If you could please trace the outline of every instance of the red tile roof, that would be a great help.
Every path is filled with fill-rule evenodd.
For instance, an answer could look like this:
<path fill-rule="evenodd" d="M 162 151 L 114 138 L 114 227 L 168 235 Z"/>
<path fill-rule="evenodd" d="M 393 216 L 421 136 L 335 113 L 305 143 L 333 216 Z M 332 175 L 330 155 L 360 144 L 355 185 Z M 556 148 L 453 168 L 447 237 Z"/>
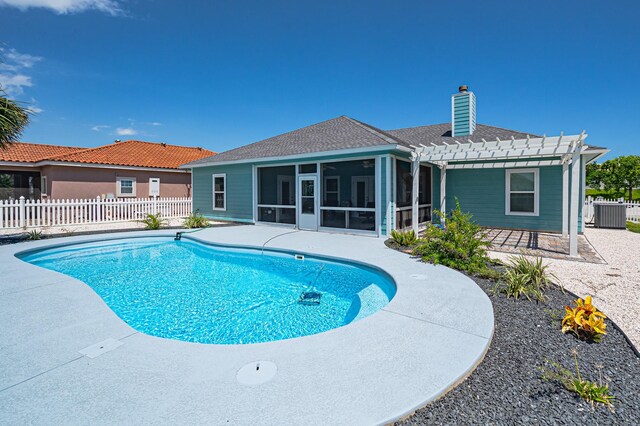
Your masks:
<path fill-rule="evenodd" d="M 41 161 L 64 162 L 141 167 L 177 169 L 180 165 L 203 158 L 215 155 L 215 152 L 198 147 L 188 147 L 133 140 L 128 140 L 94 148 L 75 148 L 47 145 L 41 145 L 21 143 L 14 144 L 6 151 L 0 151 L 0 161 L 20 161 L 37 162 Z M 29 151 L 24 147 L 14 147 L 17 145 L 44 146 L 50 147 L 50 151 L 40 156 L 9 155 L 12 151 L 17 150 L 16 152 Z M 54 151 L 57 147 L 61 151 Z"/>
<path fill-rule="evenodd" d="M 61 146 L 52 145 L 17 142 L 12 144 L 6 149 L 0 149 L 0 161 L 21 162 L 36 162 L 55 156 L 62 155 L 85 149 L 86 148 Z"/>

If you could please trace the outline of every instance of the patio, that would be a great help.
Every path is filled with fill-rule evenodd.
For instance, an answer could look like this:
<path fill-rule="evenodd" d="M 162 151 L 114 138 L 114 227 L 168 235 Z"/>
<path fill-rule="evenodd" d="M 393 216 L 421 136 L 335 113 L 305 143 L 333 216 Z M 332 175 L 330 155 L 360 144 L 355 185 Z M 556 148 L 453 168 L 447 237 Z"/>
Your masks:
<path fill-rule="evenodd" d="M 581 261 L 592 263 L 606 263 L 583 234 L 579 234 L 577 238 L 578 244 L 578 257 L 570 257 L 569 242 L 568 238 L 563 238 L 561 234 L 518 230 L 492 228 L 488 230 L 487 239 L 491 244 L 489 250 L 499 252 L 514 254 L 522 254 L 547 258 Z"/>
<path fill-rule="evenodd" d="M 262 424 L 323 424 L 382 424 L 398 419 L 441 396 L 470 374 L 484 357 L 494 333 L 493 307 L 484 292 L 468 277 L 444 267 L 425 264 L 386 247 L 382 238 L 289 230 L 271 226 L 213 227 L 183 236 L 204 242 L 280 250 L 348 259 L 376 265 L 391 275 L 398 286 L 396 296 L 380 311 L 367 318 L 327 332 L 298 338 L 250 345 L 210 345 L 158 338 L 140 333 L 121 320 L 89 286 L 73 278 L 23 262 L 14 256 L 17 252 L 56 245 L 109 239 L 175 235 L 175 231 L 152 231 L 94 236 L 77 236 L 0 246 L 0 266 L 5 276 L 0 287 L 0 321 L 6 325 L 0 345 L 0 424 L 111 424 L 115 423 Z M 277 371 L 272 380 L 257 386 L 243 386 L 236 377 L 242 367 L 257 361 L 275 364 Z"/>

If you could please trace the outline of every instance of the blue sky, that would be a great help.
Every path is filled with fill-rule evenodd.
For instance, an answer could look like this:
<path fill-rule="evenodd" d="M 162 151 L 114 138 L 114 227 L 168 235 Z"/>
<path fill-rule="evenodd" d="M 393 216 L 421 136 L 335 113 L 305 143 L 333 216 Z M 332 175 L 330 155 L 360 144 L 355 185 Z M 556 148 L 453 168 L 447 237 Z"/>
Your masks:
<path fill-rule="evenodd" d="M 400 1 L 232 1 L 0 0 L 0 40 L 4 62 L 0 67 L 0 80 L 14 98 L 25 101 L 37 112 L 24 136 L 24 141 L 93 147 L 119 139 L 139 139 L 195 146 L 221 151 L 345 114 L 384 129 L 449 122 L 451 96 L 460 84 L 468 84 L 478 98 L 478 122 L 539 134 L 577 133 L 586 128 L 591 144 L 611 147 L 611 156 L 640 153 L 635 126 L 640 124 L 640 98 L 635 94 L 640 75 L 640 3 L 636 1 Z"/>

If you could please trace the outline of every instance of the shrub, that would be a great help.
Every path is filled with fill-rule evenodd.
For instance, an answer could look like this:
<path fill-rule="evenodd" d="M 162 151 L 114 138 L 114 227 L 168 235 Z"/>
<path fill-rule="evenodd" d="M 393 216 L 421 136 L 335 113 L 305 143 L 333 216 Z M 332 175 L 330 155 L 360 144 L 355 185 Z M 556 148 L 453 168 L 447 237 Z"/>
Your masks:
<path fill-rule="evenodd" d="M 635 233 L 640 233 L 640 223 L 636 223 L 628 221 L 627 223 L 626 221 L 626 226 L 627 230 L 628 230 Z"/>
<path fill-rule="evenodd" d="M 413 230 L 403 231 L 391 230 L 391 237 L 394 242 L 401 246 L 412 246 L 417 242 L 417 238 L 416 234 Z"/>
<path fill-rule="evenodd" d="M 139 221 L 140 222 L 144 224 L 145 224 L 145 229 L 152 230 L 156 230 L 166 223 L 166 221 L 165 220 L 160 218 L 160 213 L 158 213 L 154 215 L 152 214 L 147 214 L 146 218 Z"/>
<path fill-rule="evenodd" d="M 550 285 L 550 278 L 554 276 L 546 272 L 548 265 L 543 265 L 542 258 L 538 257 L 532 260 L 522 255 L 510 257 L 506 265 L 506 270 L 503 277 L 505 283 L 501 291 L 506 294 L 508 298 L 513 297 L 517 300 L 520 296 L 524 296 L 529 300 L 533 299 L 540 301 L 544 301 L 544 290 Z"/>
<path fill-rule="evenodd" d="M 548 381 L 558 381 L 569 391 L 576 393 L 582 398 L 593 406 L 598 403 L 611 407 L 615 398 L 610 394 L 608 384 L 603 383 L 602 369 L 601 365 L 597 367 L 599 371 L 599 382 L 588 381 L 581 378 L 577 356 L 577 351 L 572 351 L 574 356 L 576 371 L 576 375 L 558 363 L 552 361 L 546 360 L 547 366 L 542 366 L 542 379 Z"/>
<path fill-rule="evenodd" d="M 198 212 L 193 213 L 184 220 L 183 225 L 186 228 L 203 228 L 209 226 L 209 222 L 207 218 L 206 218 Z"/>
<path fill-rule="evenodd" d="M 579 298 L 575 301 L 576 307 L 565 306 L 565 310 L 566 314 L 562 322 L 562 333 L 573 332 L 579 339 L 592 340 L 598 343 L 606 333 L 606 325 L 604 321 L 606 315 L 598 310 L 592 304 L 592 297 L 587 295 L 586 300 Z"/>
<path fill-rule="evenodd" d="M 413 250 L 415 254 L 421 256 L 423 260 L 475 274 L 495 275 L 488 272 L 491 261 L 487 255 L 486 249 L 490 244 L 485 238 L 486 234 L 479 225 L 472 221 L 472 215 L 461 211 L 459 203 L 456 198 L 456 207 L 446 219 L 446 228 L 433 225 L 428 226 L 422 239 L 418 240 L 418 246 Z M 435 210 L 434 214 L 442 218 L 446 217 L 444 213 Z"/>
<path fill-rule="evenodd" d="M 42 231 L 36 230 L 35 229 L 30 231 L 29 231 L 26 236 L 27 240 L 40 240 L 42 237 Z"/>

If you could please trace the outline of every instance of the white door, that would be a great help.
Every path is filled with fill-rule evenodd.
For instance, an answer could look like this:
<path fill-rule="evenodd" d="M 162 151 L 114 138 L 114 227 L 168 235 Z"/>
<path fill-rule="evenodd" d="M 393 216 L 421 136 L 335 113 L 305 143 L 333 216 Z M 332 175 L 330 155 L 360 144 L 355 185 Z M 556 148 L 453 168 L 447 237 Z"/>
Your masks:
<path fill-rule="evenodd" d="M 306 177 L 300 176 L 298 180 L 298 228 L 304 230 L 312 230 L 316 231 L 318 228 L 318 220 L 317 185 L 317 177 L 315 176 Z"/>

